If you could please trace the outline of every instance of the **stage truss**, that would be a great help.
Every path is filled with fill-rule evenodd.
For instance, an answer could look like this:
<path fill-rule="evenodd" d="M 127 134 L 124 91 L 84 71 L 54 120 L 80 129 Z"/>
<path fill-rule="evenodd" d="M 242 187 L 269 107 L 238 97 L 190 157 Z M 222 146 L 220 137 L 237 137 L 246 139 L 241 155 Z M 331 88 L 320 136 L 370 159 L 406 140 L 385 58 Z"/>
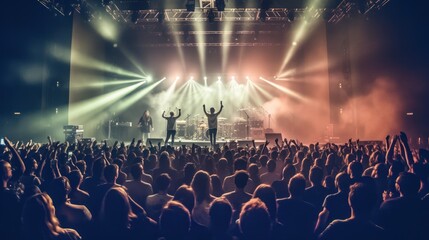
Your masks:
<path fill-rule="evenodd" d="M 180 6 L 175 5 L 176 8 L 165 8 L 159 5 L 155 8 L 151 8 L 150 1 L 144 0 L 143 1 L 131 0 L 37 0 L 48 9 L 57 14 L 65 16 L 71 15 L 75 11 L 85 16 L 89 22 L 90 21 L 106 13 L 112 17 L 115 21 L 138 25 L 150 23 L 161 23 L 165 22 L 178 23 L 191 23 L 196 21 L 209 22 L 222 22 L 226 21 L 243 22 L 289 22 L 304 18 L 309 20 L 322 18 L 330 23 L 337 23 L 355 14 L 369 15 L 374 13 L 384 7 L 391 0 L 350 0 L 334 1 L 319 8 L 308 8 L 307 6 L 275 7 L 263 7 L 243 8 L 219 8 L 214 0 L 198 0 L 199 6 L 194 6 L 197 1 L 191 0 L 194 4 L 192 10 L 186 8 L 188 5 Z"/>

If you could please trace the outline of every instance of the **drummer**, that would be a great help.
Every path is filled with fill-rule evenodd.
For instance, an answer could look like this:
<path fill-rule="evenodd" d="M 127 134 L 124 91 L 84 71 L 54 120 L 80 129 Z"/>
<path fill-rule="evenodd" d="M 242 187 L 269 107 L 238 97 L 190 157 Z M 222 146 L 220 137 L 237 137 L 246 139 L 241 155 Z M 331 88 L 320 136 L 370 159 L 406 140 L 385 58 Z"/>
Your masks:
<path fill-rule="evenodd" d="M 207 112 L 206 109 L 205 105 L 203 105 L 203 109 L 208 119 L 208 124 L 209 132 L 210 142 L 213 148 L 216 144 L 217 126 L 217 118 L 218 116 L 221 112 L 223 108 L 223 104 L 221 100 L 220 102 L 220 106 L 221 105 L 219 112 L 215 113 L 215 110 L 212 106 L 210 109 L 210 113 Z"/>
<path fill-rule="evenodd" d="M 165 144 L 166 146 L 168 142 L 171 135 L 172 140 L 171 144 L 173 147 L 174 143 L 174 138 L 176 134 L 176 121 L 181 115 L 181 109 L 177 109 L 179 110 L 179 113 L 177 117 L 174 116 L 174 112 L 170 112 L 170 117 L 166 117 L 165 114 L 165 110 L 162 114 L 162 117 L 167 120 L 167 134 L 165 142 Z"/>

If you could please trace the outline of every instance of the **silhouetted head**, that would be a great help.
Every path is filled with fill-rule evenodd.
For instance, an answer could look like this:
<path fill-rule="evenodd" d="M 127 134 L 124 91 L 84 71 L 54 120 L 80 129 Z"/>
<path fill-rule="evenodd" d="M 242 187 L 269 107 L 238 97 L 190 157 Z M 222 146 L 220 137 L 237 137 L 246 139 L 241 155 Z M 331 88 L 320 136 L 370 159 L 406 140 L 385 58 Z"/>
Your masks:
<path fill-rule="evenodd" d="M 170 186 L 171 180 L 170 176 L 168 174 L 164 173 L 155 179 L 155 185 L 156 185 L 158 190 L 163 192 L 167 191 L 168 187 Z"/>
<path fill-rule="evenodd" d="M 244 188 L 247 184 L 249 177 L 248 173 L 246 171 L 242 170 L 235 172 L 234 181 L 237 189 L 244 189 Z"/>
<path fill-rule="evenodd" d="M 335 184 L 340 191 L 344 191 L 348 192 L 350 187 L 350 183 L 351 183 L 350 177 L 347 173 L 343 172 L 342 172 L 338 174 L 335 179 Z"/>
<path fill-rule="evenodd" d="M 404 172 L 400 173 L 396 180 L 396 187 L 398 191 L 399 192 L 404 196 L 417 196 L 418 192 L 420 188 L 420 180 L 418 176 L 416 174 L 407 172 Z"/>
<path fill-rule="evenodd" d="M 101 207 L 100 216 L 101 222 L 104 229 L 108 231 L 112 231 L 116 229 L 127 229 L 129 226 L 131 221 L 135 216 L 131 209 L 129 201 L 128 195 L 124 189 L 120 187 L 114 187 L 108 190 L 103 199 Z"/>
<path fill-rule="evenodd" d="M 38 167 L 37 161 L 33 158 L 26 158 L 24 161 L 26 172 L 26 173 L 31 174 L 29 173 L 34 173 L 34 172 Z"/>
<path fill-rule="evenodd" d="M 12 177 L 12 168 L 10 163 L 4 160 L 0 160 L 0 177 L 2 181 L 6 181 L 7 183 Z"/>
<path fill-rule="evenodd" d="M 119 168 L 118 167 L 116 164 L 113 164 L 106 166 L 104 170 L 104 176 L 105 180 L 109 183 L 116 183 L 116 181 L 118 177 Z"/>
<path fill-rule="evenodd" d="M 83 178 L 83 176 L 79 170 L 74 170 L 70 172 L 67 177 L 69 180 L 71 189 L 77 189 L 82 182 Z"/>
<path fill-rule="evenodd" d="M 143 174 L 143 165 L 141 163 L 137 163 L 137 164 L 132 165 L 130 169 L 130 173 L 133 179 L 136 180 L 141 180 L 141 178 Z"/>
<path fill-rule="evenodd" d="M 274 172 L 276 168 L 276 161 L 274 160 L 269 160 L 267 164 L 268 173 L 269 172 Z"/>
<path fill-rule="evenodd" d="M 220 233 L 228 231 L 229 226 L 230 226 L 232 214 L 232 207 L 228 201 L 222 198 L 217 198 L 211 203 L 209 211 L 210 221 L 210 228 L 213 232 L 218 233 Z"/>
<path fill-rule="evenodd" d="M 239 158 L 234 161 L 234 171 L 245 170 L 246 170 L 247 166 L 247 164 L 246 160 L 242 158 Z"/>
<path fill-rule="evenodd" d="M 160 156 L 159 161 L 159 168 L 164 169 L 170 168 L 170 161 L 168 152 L 164 151 L 163 151 Z"/>
<path fill-rule="evenodd" d="M 191 221 L 190 214 L 188 210 L 184 205 L 179 202 L 175 201 L 169 201 L 162 210 L 159 220 L 159 224 L 162 235 L 167 239 L 184 239 L 188 235 L 190 228 Z"/>
<path fill-rule="evenodd" d="M 361 163 L 357 161 L 353 161 L 349 164 L 348 168 L 348 172 L 351 178 L 360 178 L 362 176 L 363 172 L 363 167 Z"/>
<path fill-rule="evenodd" d="M 306 180 L 303 174 L 295 174 L 290 180 L 288 186 L 289 192 L 291 196 L 292 197 L 296 198 L 297 197 L 302 197 L 305 191 L 306 184 Z"/>
<path fill-rule="evenodd" d="M 215 110 L 212 106 L 210 109 L 210 113 L 212 114 L 215 113 Z"/>
<path fill-rule="evenodd" d="M 146 116 L 146 117 L 150 115 L 150 114 L 149 110 L 145 110 L 144 112 L 144 116 Z"/>
<path fill-rule="evenodd" d="M 322 185 L 323 177 L 323 170 L 320 168 L 315 166 L 311 168 L 309 177 L 310 181 L 312 184 L 317 186 Z"/>
<path fill-rule="evenodd" d="M 200 170 L 195 174 L 193 179 L 191 183 L 191 186 L 194 191 L 196 202 L 200 203 L 209 198 L 211 189 L 211 179 L 208 173 L 204 171 Z"/>
<path fill-rule="evenodd" d="M 254 177 L 258 177 L 259 175 L 259 170 L 257 164 L 253 163 L 249 165 L 248 170 L 249 174 L 251 178 Z"/>
<path fill-rule="evenodd" d="M 253 194 L 253 198 L 258 198 L 263 202 L 264 202 L 268 209 L 271 219 L 274 221 L 276 218 L 277 209 L 276 196 L 274 189 L 270 186 L 266 184 L 260 184 L 255 190 Z"/>
<path fill-rule="evenodd" d="M 284 177 L 282 178 L 288 180 L 296 174 L 296 169 L 293 164 L 287 164 L 283 169 L 282 175 Z"/>
<path fill-rule="evenodd" d="M 265 204 L 258 198 L 253 198 L 243 205 L 240 215 L 239 220 L 239 227 L 246 240 L 258 240 L 267 239 L 267 236 L 269 236 L 271 231 L 271 221 L 269 213 L 267 208 Z"/>
<path fill-rule="evenodd" d="M 376 204 L 377 198 L 376 188 L 371 186 L 370 184 L 358 183 L 354 183 L 350 188 L 349 196 L 348 201 L 351 208 L 355 216 L 364 216 L 369 217 L 373 208 L 374 208 Z"/>
<path fill-rule="evenodd" d="M 195 202 L 194 196 L 194 192 L 192 188 L 190 186 L 186 185 L 182 185 L 175 192 L 173 200 L 177 201 L 183 204 L 189 211 L 190 212 L 192 212 Z"/>
<path fill-rule="evenodd" d="M 214 195 L 218 197 L 222 194 L 223 194 L 222 185 L 222 183 L 218 175 L 214 174 L 210 175 L 210 176 L 212 184 L 212 191 L 213 189 L 212 195 Z"/>
<path fill-rule="evenodd" d="M 169 113 L 171 118 L 172 117 L 174 116 L 174 112 L 171 112 Z"/>
<path fill-rule="evenodd" d="M 52 199 L 55 206 L 61 205 L 67 201 L 68 195 L 71 189 L 69 181 L 66 177 L 62 176 L 53 180 L 49 185 L 47 189 L 47 193 L 49 194 Z"/>

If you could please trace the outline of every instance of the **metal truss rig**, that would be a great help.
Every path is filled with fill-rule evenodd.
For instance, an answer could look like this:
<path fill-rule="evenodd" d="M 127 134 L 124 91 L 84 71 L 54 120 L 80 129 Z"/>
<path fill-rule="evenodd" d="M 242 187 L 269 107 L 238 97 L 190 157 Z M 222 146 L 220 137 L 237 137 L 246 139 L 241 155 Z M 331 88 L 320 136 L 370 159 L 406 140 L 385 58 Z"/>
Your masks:
<path fill-rule="evenodd" d="M 343 0 L 334 8 L 271 8 L 267 9 L 255 8 L 225 8 L 222 12 L 213 7 L 212 0 L 202 0 L 202 8 L 195 8 L 194 12 L 186 9 L 146 9 L 130 10 L 121 7 L 120 1 L 104 0 L 37 0 L 43 5 L 55 13 L 65 16 L 71 15 L 74 9 L 86 17 L 88 21 L 97 18 L 98 15 L 108 13 L 115 21 L 133 24 L 158 23 L 166 22 L 181 23 L 200 21 L 215 22 L 229 21 L 238 22 L 253 22 L 257 21 L 264 22 L 283 22 L 287 21 L 291 22 L 297 19 L 309 18 L 314 19 L 322 18 L 330 23 L 336 23 L 356 13 L 363 14 L 370 14 L 384 7 L 390 0 Z"/>

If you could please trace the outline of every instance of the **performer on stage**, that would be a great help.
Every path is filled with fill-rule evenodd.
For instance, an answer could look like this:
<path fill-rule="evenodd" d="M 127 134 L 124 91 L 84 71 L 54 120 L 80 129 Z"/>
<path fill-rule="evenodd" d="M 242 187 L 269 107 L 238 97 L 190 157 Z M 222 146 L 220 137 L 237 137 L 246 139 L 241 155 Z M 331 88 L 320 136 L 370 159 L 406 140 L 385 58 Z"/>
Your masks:
<path fill-rule="evenodd" d="M 214 147 L 216 143 L 217 127 L 217 118 L 218 116 L 221 112 L 223 108 L 222 100 L 221 102 L 220 100 L 220 104 L 221 106 L 219 112 L 215 113 L 215 110 L 212 106 L 210 109 L 210 113 L 207 113 L 205 106 L 206 105 L 203 105 L 203 109 L 208 119 L 208 123 L 210 140 L 211 145 Z"/>
<path fill-rule="evenodd" d="M 170 117 L 166 117 L 165 114 L 165 110 L 162 114 L 162 117 L 167 120 L 167 134 L 165 142 L 165 144 L 166 146 L 171 135 L 172 138 L 172 147 L 174 144 L 174 139 L 176 132 L 176 121 L 181 115 L 181 109 L 179 109 L 179 113 L 177 117 L 174 116 L 174 112 L 170 112 Z"/>
<path fill-rule="evenodd" d="M 151 129 L 153 132 L 153 124 L 152 119 L 148 110 L 145 110 L 145 111 L 139 120 L 138 125 L 140 128 L 142 135 L 142 142 L 145 144 L 150 135 Z"/>

